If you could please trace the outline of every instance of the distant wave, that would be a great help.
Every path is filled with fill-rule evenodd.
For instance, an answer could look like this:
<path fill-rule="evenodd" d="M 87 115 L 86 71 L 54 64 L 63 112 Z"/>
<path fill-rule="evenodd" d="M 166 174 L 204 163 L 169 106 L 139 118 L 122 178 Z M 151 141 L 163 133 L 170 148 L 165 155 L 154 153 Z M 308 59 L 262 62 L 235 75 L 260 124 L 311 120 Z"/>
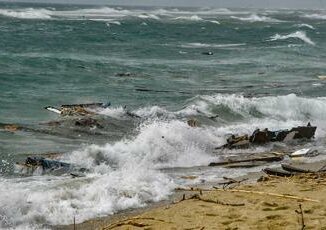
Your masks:
<path fill-rule="evenodd" d="M 219 26 L 220 22 L 219 21 L 213 20 L 208 20 L 208 22 L 210 22 L 214 24 L 218 24 Z"/>
<path fill-rule="evenodd" d="M 183 48 L 223 48 L 234 47 L 246 45 L 245 43 L 229 44 L 215 44 L 199 43 L 187 43 L 180 46 Z"/>
<path fill-rule="evenodd" d="M 284 40 L 294 38 L 300 39 L 301 40 L 308 44 L 313 45 L 315 45 L 315 43 L 308 37 L 304 31 L 296 31 L 296 32 L 286 35 L 275 34 L 274 37 L 273 35 L 269 41 Z"/>
<path fill-rule="evenodd" d="M 326 15 L 324 14 L 307 14 L 303 16 L 306 18 L 315 19 L 319 19 L 326 20 Z"/>
<path fill-rule="evenodd" d="M 0 9 L 0 15 L 4 16 L 9 17 L 24 19 L 51 19 L 51 14 L 52 16 L 53 11 L 41 8 L 41 9 L 28 8 L 24 8 L 24 9 L 15 10 L 7 9 Z"/>
<path fill-rule="evenodd" d="M 146 19 L 151 19 L 160 20 L 160 17 L 157 16 L 153 14 L 142 14 L 138 15 L 139 18 Z"/>
<path fill-rule="evenodd" d="M 198 21 L 203 21 L 204 19 L 196 15 L 191 15 L 193 16 L 181 16 L 174 18 L 177 20 L 183 20 Z"/>
<path fill-rule="evenodd" d="M 307 24 L 298 24 L 297 27 L 302 28 L 304 27 L 307 28 L 314 30 L 316 29 L 311 25 Z"/>
<path fill-rule="evenodd" d="M 202 9 L 192 10 L 170 9 L 126 9 L 118 7 L 97 7 L 91 8 L 71 9 L 61 10 L 42 8 L 31 8 L 9 9 L 0 9 L 0 15 L 10 17 L 25 19 L 60 19 L 81 20 L 112 19 L 124 17 L 138 17 L 144 19 L 154 19 L 159 20 L 163 17 L 172 20 L 176 19 L 183 20 L 200 21 L 205 20 L 199 16 L 220 15 L 234 15 L 245 14 L 249 13 L 240 11 L 239 12 L 231 11 L 227 9 Z M 213 23 L 218 24 L 218 21 L 209 21 Z"/>
<path fill-rule="evenodd" d="M 274 23 L 277 22 L 281 22 L 281 21 L 276 19 L 264 16 L 260 16 L 256 14 L 251 14 L 251 15 L 247 17 L 243 17 L 231 16 L 231 18 L 243 21 L 254 22 L 270 22 Z"/>

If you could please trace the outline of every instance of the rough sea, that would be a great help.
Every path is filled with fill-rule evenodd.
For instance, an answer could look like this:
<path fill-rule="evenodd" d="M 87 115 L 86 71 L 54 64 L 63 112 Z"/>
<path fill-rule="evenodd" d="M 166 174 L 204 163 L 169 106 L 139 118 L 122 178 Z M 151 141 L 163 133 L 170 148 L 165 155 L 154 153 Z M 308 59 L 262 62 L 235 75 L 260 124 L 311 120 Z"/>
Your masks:
<path fill-rule="evenodd" d="M 175 187 L 187 184 L 218 181 L 222 176 L 238 176 L 249 172 L 260 171 L 261 167 L 240 169 L 207 168 L 209 162 L 218 160 L 224 155 L 240 155 L 241 151 L 217 151 L 213 149 L 225 143 L 225 139 L 230 133 L 251 134 L 256 128 L 285 129 L 309 123 L 317 126 L 316 138 L 303 147 L 317 147 L 321 153 L 315 160 L 324 159 L 326 128 L 326 76 L 326 11 L 246 9 L 187 8 L 87 6 L 12 4 L 0 3 L 0 124 L 16 124 L 26 128 L 19 131 L 0 130 L 0 228 L 41 229 L 60 224 L 71 224 L 74 216 L 77 223 L 93 218 L 109 215 L 132 208 L 144 207 L 150 203 L 167 199 Z M 85 177 L 73 178 L 69 175 L 37 175 L 23 176 L 15 173 L 14 163 L 34 154 L 43 154 L 49 152 L 61 153 L 59 160 L 90 169 Z M 97 119 L 104 125 L 100 128 L 75 127 L 73 118 L 60 116 L 43 108 L 50 105 L 58 107 L 63 104 L 86 103 L 91 102 L 110 102 L 112 106 L 98 111 Z M 268 145 L 247 150 L 251 152 L 261 152 L 269 150 L 276 146 Z M 187 125 L 187 120 L 192 118 L 198 119 L 199 127 L 193 128 Z M 185 175 L 198 176 L 192 181 L 181 178 Z M 59 126 L 49 125 L 49 121 L 62 121 Z M 131 118 L 126 111 L 138 115 Z"/>

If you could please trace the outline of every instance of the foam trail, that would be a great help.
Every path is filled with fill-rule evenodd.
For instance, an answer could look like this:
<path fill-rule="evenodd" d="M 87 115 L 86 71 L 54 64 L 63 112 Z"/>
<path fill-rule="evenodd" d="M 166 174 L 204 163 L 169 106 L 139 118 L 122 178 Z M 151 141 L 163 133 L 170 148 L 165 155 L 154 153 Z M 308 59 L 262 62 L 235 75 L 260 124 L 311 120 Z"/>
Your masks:
<path fill-rule="evenodd" d="M 308 14 L 304 15 L 305 18 L 314 19 L 318 19 L 316 20 L 320 19 L 318 20 L 322 19 L 320 20 L 326 20 L 326 15 L 322 14 Z"/>
<path fill-rule="evenodd" d="M 9 17 L 24 19 L 51 19 L 53 14 L 53 11 L 45 9 L 24 8 L 24 9 L 15 10 L 7 9 L 0 9 L 0 15 L 4 16 Z"/>
<path fill-rule="evenodd" d="M 231 16 L 231 18 L 243 21 L 254 22 L 272 22 L 270 23 L 282 22 L 282 21 L 272 18 L 264 16 L 260 16 L 256 14 L 253 14 L 247 17 L 243 17 Z"/>
<path fill-rule="evenodd" d="M 304 31 L 296 31 L 296 32 L 286 35 L 275 34 L 274 37 L 273 35 L 269 41 L 286 40 L 288 39 L 295 38 L 299 39 L 311 45 L 315 45 L 315 43 L 308 37 Z"/>
<path fill-rule="evenodd" d="M 142 19 L 152 19 L 159 20 L 161 19 L 157 16 L 153 14 L 141 14 L 137 16 Z"/>
<path fill-rule="evenodd" d="M 246 45 L 245 43 L 233 44 L 215 44 L 199 43 L 187 43 L 180 46 L 183 48 L 221 48 L 236 47 Z"/>
<path fill-rule="evenodd" d="M 298 24 L 297 26 L 300 28 L 308 28 L 314 30 L 316 29 L 311 25 L 307 24 Z"/>
<path fill-rule="evenodd" d="M 180 16 L 175 18 L 175 20 L 182 20 L 197 21 L 204 21 L 204 19 L 196 15 L 191 15 L 193 16 Z"/>
<path fill-rule="evenodd" d="M 210 20 L 209 22 L 213 23 L 214 24 L 218 24 L 219 26 L 220 22 L 216 20 Z"/>

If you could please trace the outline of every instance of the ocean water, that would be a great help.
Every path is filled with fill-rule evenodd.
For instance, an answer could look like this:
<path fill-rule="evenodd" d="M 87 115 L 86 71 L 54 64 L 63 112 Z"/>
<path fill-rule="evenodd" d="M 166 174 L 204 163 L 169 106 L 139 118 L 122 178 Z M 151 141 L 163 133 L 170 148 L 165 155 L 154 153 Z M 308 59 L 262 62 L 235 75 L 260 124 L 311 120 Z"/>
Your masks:
<path fill-rule="evenodd" d="M 12 4 L 0 3 L 0 123 L 24 125 L 25 130 L 16 132 L 0 131 L 0 228 L 41 229 L 60 224 L 71 224 L 74 216 L 80 222 L 97 217 L 109 215 L 131 208 L 143 207 L 149 203 L 167 199 L 175 187 L 205 181 L 216 181 L 223 176 L 234 176 L 262 169 L 256 168 L 240 170 L 204 167 L 210 162 L 214 161 L 225 155 L 238 155 L 242 151 L 214 151 L 214 148 L 225 143 L 225 137 L 231 133 L 251 133 L 257 128 L 284 129 L 310 122 L 318 126 L 315 140 L 305 145 L 317 147 L 323 153 L 325 147 L 326 127 L 326 82 L 318 77 L 326 75 L 326 11 L 247 9 L 121 7 L 103 6 L 87 6 Z M 22 176 L 15 173 L 13 164 L 32 154 L 41 154 L 48 152 L 60 152 L 60 160 L 91 169 L 84 178 L 72 178 L 68 175 L 57 176 L 36 174 L 31 176 Z M 111 102 L 111 107 L 99 111 L 97 117 L 104 128 L 76 128 L 73 123 L 75 118 L 64 118 L 45 110 L 45 106 L 89 102 Z M 185 121 L 195 117 L 201 125 L 197 128 L 190 128 Z M 267 146 L 247 150 L 251 152 L 266 151 L 276 146 Z M 199 177 L 193 181 L 182 179 L 181 175 L 194 175 Z M 50 121 L 63 121 L 59 127 L 46 125 Z M 126 114 L 127 109 L 141 118 L 132 118 Z M 204 52 L 214 52 L 205 56 Z M 325 158 L 322 154 L 317 159 Z M 215 119 L 208 118 L 217 115 Z"/>

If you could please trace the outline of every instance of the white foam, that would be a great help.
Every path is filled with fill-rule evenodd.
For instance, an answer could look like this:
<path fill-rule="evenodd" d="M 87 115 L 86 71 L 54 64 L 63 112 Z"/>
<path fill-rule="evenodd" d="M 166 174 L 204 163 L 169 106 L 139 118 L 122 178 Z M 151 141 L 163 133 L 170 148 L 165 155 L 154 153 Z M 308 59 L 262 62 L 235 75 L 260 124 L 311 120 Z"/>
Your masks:
<path fill-rule="evenodd" d="M 175 18 L 175 20 L 182 20 L 197 21 L 203 21 L 205 20 L 197 15 L 193 15 L 191 16 L 180 16 Z"/>
<path fill-rule="evenodd" d="M 139 18 L 146 19 L 152 19 L 159 20 L 161 19 L 157 16 L 153 14 L 142 14 L 138 15 Z"/>
<path fill-rule="evenodd" d="M 309 24 L 298 24 L 297 27 L 302 28 L 308 28 L 314 30 L 316 29 L 311 25 Z"/>
<path fill-rule="evenodd" d="M 245 43 L 233 44 L 215 44 L 199 43 L 187 43 L 180 46 L 183 48 L 222 48 L 235 47 L 247 45 Z"/>
<path fill-rule="evenodd" d="M 208 21 L 214 24 L 220 25 L 220 22 L 216 20 L 210 20 Z"/>
<path fill-rule="evenodd" d="M 313 19 L 315 19 L 326 20 L 326 15 L 324 14 L 307 14 L 303 16 L 306 18 Z"/>
<path fill-rule="evenodd" d="M 231 16 L 231 18 L 243 21 L 254 22 L 268 22 L 273 23 L 282 22 L 282 21 L 272 18 L 265 16 L 260 16 L 256 14 L 251 14 L 251 15 L 247 17 L 243 17 Z"/>
<path fill-rule="evenodd" d="M 4 16 L 9 17 L 24 19 L 51 19 L 53 11 L 45 9 L 40 8 L 40 9 L 29 8 L 26 8 L 22 9 L 15 10 L 9 9 L 0 9 L 0 15 Z"/>
<path fill-rule="evenodd" d="M 275 34 L 274 37 L 273 35 L 269 41 L 285 40 L 293 38 L 296 38 L 301 40 L 308 44 L 312 45 L 316 45 L 315 44 L 306 34 L 306 32 L 302 31 L 296 31 L 296 32 L 285 35 Z"/>
<path fill-rule="evenodd" d="M 119 107 L 107 107 L 107 108 L 96 111 L 96 112 L 100 114 L 105 115 L 116 118 L 120 118 L 124 116 L 125 114 L 125 109 L 121 106 Z"/>

